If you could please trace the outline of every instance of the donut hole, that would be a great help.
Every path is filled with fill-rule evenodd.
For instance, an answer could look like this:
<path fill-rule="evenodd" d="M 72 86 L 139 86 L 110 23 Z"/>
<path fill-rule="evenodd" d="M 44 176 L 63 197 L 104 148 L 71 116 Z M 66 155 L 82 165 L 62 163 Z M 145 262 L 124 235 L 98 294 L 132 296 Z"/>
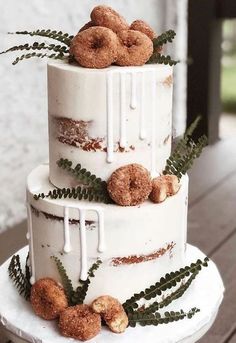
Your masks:
<path fill-rule="evenodd" d="M 104 39 L 100 37 L 101 38 L 96 38 L 93 42 L 92 40 L 91 47 L 92 49 L 96 50 L 100 49 L 104 47 Z"/>

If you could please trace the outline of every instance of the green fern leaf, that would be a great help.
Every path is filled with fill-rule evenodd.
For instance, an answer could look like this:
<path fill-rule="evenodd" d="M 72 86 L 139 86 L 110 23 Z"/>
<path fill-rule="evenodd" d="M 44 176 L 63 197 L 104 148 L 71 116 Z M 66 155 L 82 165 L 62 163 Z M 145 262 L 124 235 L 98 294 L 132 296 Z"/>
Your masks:
<path fill-rule="evenodd" d="M 162 55 L 158 52 L 154 51 L 153 55 L 152 55 L 147 63 L 148 64 L 163 64 L 172 66 L 177 64 L 179 62 L 174 60 L 168 55 L 166 56 Z"/>
<path fill-rule="evenodd" d="M 204 261 L 198 260 L 190 265 L 175 272 L 171 272 L 170 274 L 167 274 L 163 277 L 155 284 L 137 294 L 135 294 L 123 304 L 124 309 L 129 313 L 133 313 L 133 310 L 138 309 L 138 301 L 142 299 L 149 300 L 163 294 L 163 292 L 174 287 L 184 279 L 184 278 L 196 273 L 198 271 L 203 267 L 207 266 L 208 259 L 207 257 Z"/>
<path fill-rule="evenodd" d="M 163 33 L 153 40 L 154 49 L 156 49 L 163 46 L 163 45 L 169 43 L 167 42 L 172 43 L 176 35 L 176 34 L 173 30 L 169 30 Z"/>
<path fill-rule="evenodd" d="M 21 55 L 23 56 L 18 57 L 14 60 L 12 64 L 15 65 L 21 61 L 35 57 L 42 58 L 46 58 L 44 57 L 51 59 L 61 59 L 61 60 L 65 58 L 63 54 L 61 53 L 55 54 L 57 53 L 49 54 L 49 55 L 45 53 L 39 53 L 34 52 L 30 53 Z"/>
<path fill-rule="evenodd" d="M 69 305 L 72 306 L 73 304 L 71 299 L 73 298 L 74 292 L 71 280 L 70 280 L 64 267 L 62 263 L 58 257 L 52 256 L 51 258 L 55 261 L 59 274 L 61 278 L 62 283 Z"/>
<path fill-rule="evenodd" d="M 0 55 L 3 54 L 10 52 L 21 51 L 26 50 L 24 51 L 37 50 L 47 50 L 51 51 L 58 52 L 64 55 L 64 54 L 69 53 L 69 49 L 65 46 L 52 44 L 41 43 L 35 42 L 31 45 L 27 44 L 22 45 L 14 46 L 2 52 L 0 52 Z"/>
<path fill-rule="evenodd" d="M 30 296 L 30 292 L 31 286 L 29 283 L 28 275 L 27 274 L 27 278 L 24 274 L 21 267 L 21 264 L 19 255 L 13 255 L 8 268 L 9 275 L 17 289 L 19 293 L 19 294 L 24 296 L 26 300 L 28 300 Z"/>
<path fill-rule="evenodd" d="M 39 30 L 31 31 L 18 31 L 14 33 L 9 33 L 11 34 L 26 35 L 35 36 L 46 37 L 54 40 L 61 41 L 59 42 L 66 44 L 64 45 L 70 46 L 72 40 L 74 36 L 70 35 L 67 33 L 63 33 L 62 31 L 50 30 L 51 29 L 46 30 L 42 29 L 44 30 L 37 29 Z"/>

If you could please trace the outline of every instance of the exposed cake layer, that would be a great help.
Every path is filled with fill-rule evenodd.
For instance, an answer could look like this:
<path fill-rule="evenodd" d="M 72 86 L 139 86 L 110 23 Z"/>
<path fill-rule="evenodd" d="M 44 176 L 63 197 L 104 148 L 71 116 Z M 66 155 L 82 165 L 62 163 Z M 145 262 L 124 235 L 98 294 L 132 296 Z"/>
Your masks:
<path fill-rule="evenodd" d="M 171 147 L 172 89 L 172 68 L 164 65 L 147 65 L 140 67 L 111 67 L 99 70 L 83 68 L 60 61 L 48 63 L 48 94 L 49 128 L 50 168 L 50 179 L 53 184 L 59 187 L 73 185 L 73 181 L 57 167 L 56 163 L 61 157 L 70 159 L 75 163 L 79 162 L 82 166 L 103 179 L 107 179 L 115 169 L 129 163 L 139 163 L 146 167 L 155 176 L 162 171 L 169 156 Z"/>
<path fill-rule="evenodd" d="M 41 165 L 29 175 L 27 191 L 30 250 L 32 273 L 32 282 L 43 277 L 50 277 L 60 281 L 57 269 L 51 256 L 56 256 L 62 261 L 74 285 L 78 284 L 79 278 L 86 279 L 88 268 L 99 258 L 103 261 L 93 280 L 89 290 L 88 301 L 102 294 L 109 294 L 118 298 L 122 301 L 158 280 L 163 274 L 177 269 L 182 265 L 184 257 L 186 240 L 188 181 L 188 176 L 182 178 L 182 184 L 179 192 L 162 203 L 157 205 L 147 201 L 140 206 L 130 207 L 124 207 L 67 199 L 51 200 L 47 198 L 35 200 L 33 195 L 42 192 L 47 193 L 52 187 L 48 180 L 48 165 Z"/>

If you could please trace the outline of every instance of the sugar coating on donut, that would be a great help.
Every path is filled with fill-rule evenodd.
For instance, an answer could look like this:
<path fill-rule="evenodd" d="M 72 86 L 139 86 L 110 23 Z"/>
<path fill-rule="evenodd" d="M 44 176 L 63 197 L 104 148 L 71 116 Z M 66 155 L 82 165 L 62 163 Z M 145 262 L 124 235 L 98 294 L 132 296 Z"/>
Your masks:
<path fill-rule="evenodd" d="M 126 313 L 120 302 L 116 299 L 108 295 L 104 295 L 106 296 L 101 296 L 95 300 L 93 302 L 91 306 L 96 313 L 100 314 L 112 332 L 116 333 L 120 333 L 124 332 L 128 325 L 128 318 Z"/>
<path fill-rule="evenodd" d="M 91 27 L 77 34 L 73 39 L 71 43 L 70 49 L 70 53 L 81 66 L 89 68 L 104 68 L 109 66 L 116 61 L 117 57 L 118 51 L 119 40 L 117 36 L 113 31 L 108 28 L 102 27 Z"/>
<path fill-rule="evenodd" d="M 145 21 L 141 20 L 136 20 L 131 24 L 130 29 L 132 30 L 139 31 L 145 34 L 146 35 L 152 40 L 157 37 L 157 35 L 156 33 Z"/>
<path fill-rule="evenodd" d="M 118 169 L 113 173 L 108 181 L 107 189 L 110 195 L 114 202 L 122 206 L 133 206 L 138 205 L 144 202 L 148 197 L 152 189 L 152 184 L 150 176 L 148 170 L 141 165 L 137 164 L 129 164 Z"/>
<path fill-rule="evenodd" d="M 129 26 L 125 19 L 117 12 L 113 9 L 111 7 L 107 6 L 99 5 L 101 6 L 96 6 L 91 13 L 91 20 L 98 26 L 106 27 L 110 29 L 116 33 L 123 30 L 128 30 Z"/>
<path fill-rule="evenodd" d="M 44 278 L 39 280 L 32 286 L 30 300 L 32 306 L 35 313 L 40 317 L 46 320 L 52 320 L 58 318 L 61 312 L 68 307 L 68 302 L 63 288 L 58 285 L 53 279 L 48 278 Z"/>
<path fill-rule="evenodd" d="M 122 66 L 141 66 L 145 64 L 150 58 L 153 53 L 153 43 L 151 39 L 145 34 L 139 31 L 131 30 L 128 30 L 119 32 L 120 45 L 117 59 L 115 64 Z"/>
<path fill-rule="evenodd" d="M 81 28 L 79 31 L 80 32 L 87 30 L 88 28 L 96 26 L 96 24 L 91 21 L 88 22 L 82 27 Z"/>
<path fill-rule="evenodd" d="M 152 190 L 150 194 L 150 200 L 154 202 L 155 203 L 160 203 L 162 202 L 169 196 L 175 195 L 179 190 L 181 185 L 176 175 L 162 175 L 152 180 Z"/>
<path fill-rule="evenodd" d="M 89 340 L 98 335 L 101 330 L 101 319 L 100 315 L 94 312 L 90 306 L 86 305 L 78 305 L 73 307 L 69 307 L 61 313 L 59 320 L 59 327 L 60 331 L 63 336 L 72 338 L 77 339 L 83 341 Z"/>

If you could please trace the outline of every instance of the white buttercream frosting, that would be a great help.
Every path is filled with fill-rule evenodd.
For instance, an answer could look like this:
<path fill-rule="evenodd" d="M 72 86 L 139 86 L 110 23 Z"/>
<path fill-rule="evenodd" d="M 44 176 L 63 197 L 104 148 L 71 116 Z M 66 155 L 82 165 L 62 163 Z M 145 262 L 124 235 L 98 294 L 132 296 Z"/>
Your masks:
<path fill-rule="evenodd" d="M 116 168 L 129 163 L 140 163 L 148 169 L 155 176 L 162 171 L 169 156 L 171 147 L 172 103 L 172 83 L 165 82 L 172 77 L 172 67 L 161 65 L 147 65 L 140 67 L 112 67 L 98 70 L 83 68 L 59 61 L 48 63 L 48 98 L 49 120 L 50 179 L 53 184 L 59 187 L 67 186 L 72 182 L 71 178 L 57 168 L 56 161 L 62 157 L 71 160 L 75 163 L 79 162 L 82 166 L 98 176 L 106 180 Z M 77 128 L 76 134 L 73 128 Z M 78 135 L 79 127 L 81 130 Z"/>

